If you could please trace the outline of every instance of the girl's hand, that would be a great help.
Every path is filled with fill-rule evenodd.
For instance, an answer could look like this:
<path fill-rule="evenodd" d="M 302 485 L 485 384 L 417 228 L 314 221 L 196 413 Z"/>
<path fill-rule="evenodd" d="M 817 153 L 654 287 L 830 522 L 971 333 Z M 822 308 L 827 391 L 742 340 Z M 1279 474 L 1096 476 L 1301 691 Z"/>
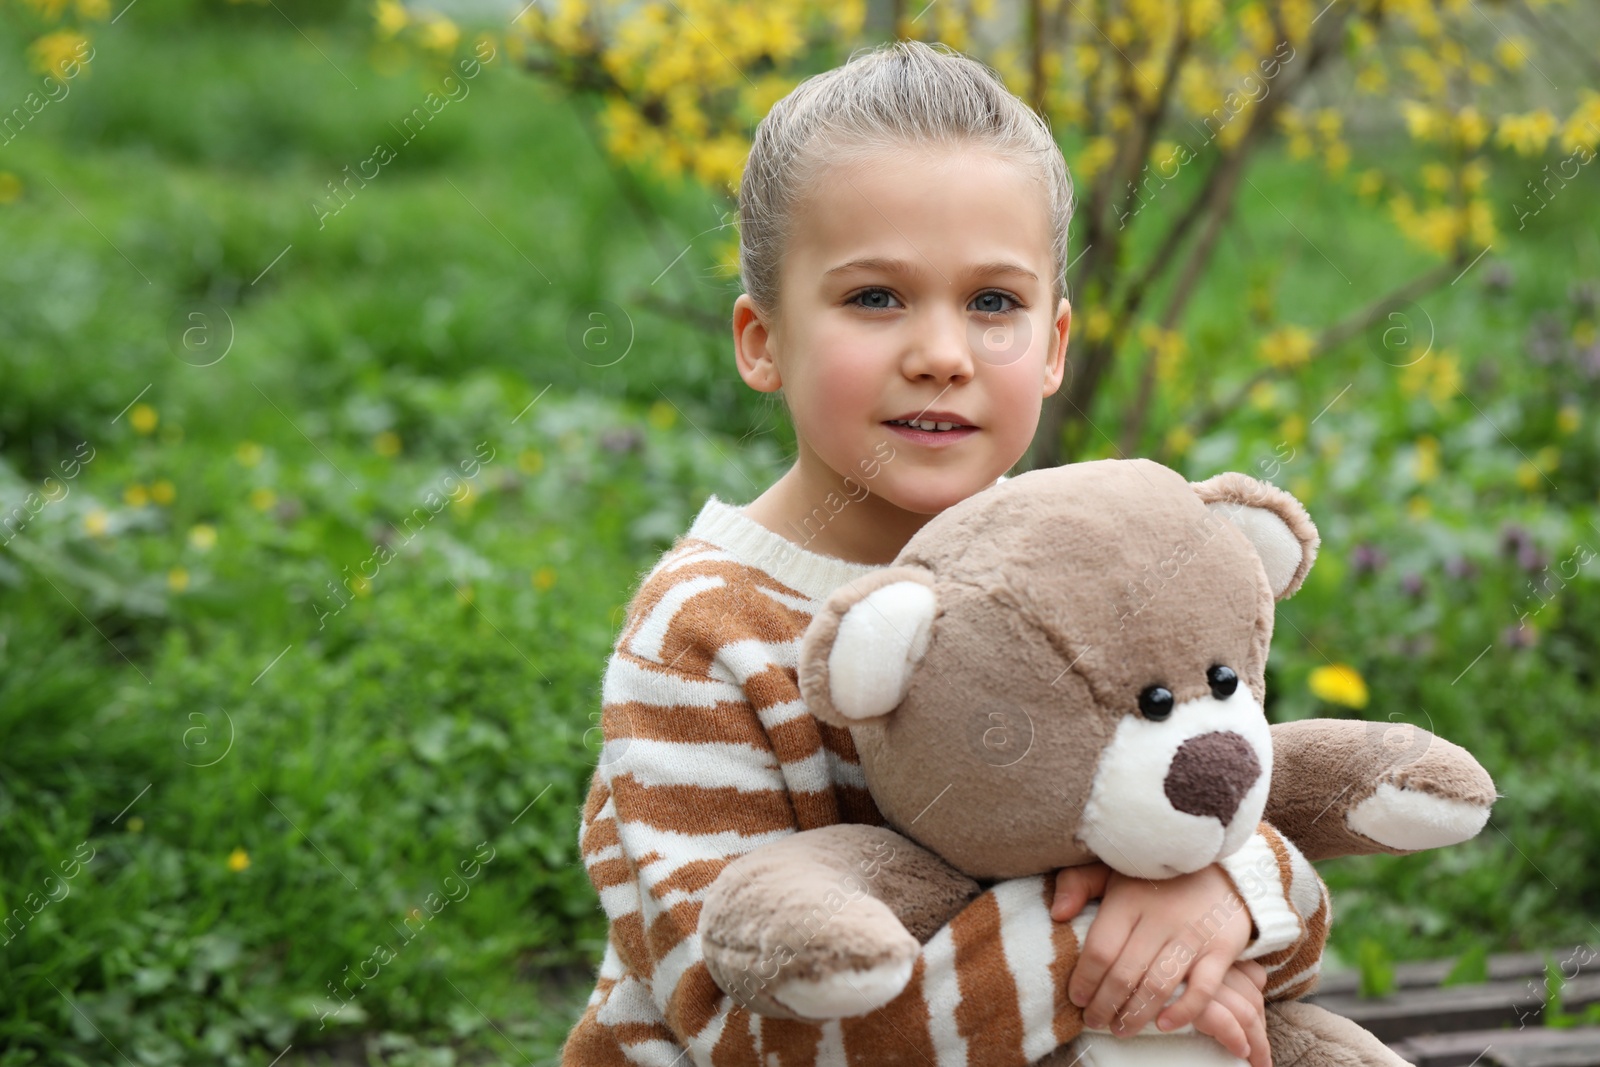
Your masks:
<path fill-rule="evenodd" d="M 1068 985 L 1069 998 L 1084 1010 L 1085 1025 L 1124 1036 L 1138 1031 L 1160 1012 L 1160 1029 L 1174 1029 L 1196 1020 L 1219 996 L 1225 1008 L 1238 1007 L 1238 990 L 1221 995 L 1228 972 L 1253 933 L 1250 915 L 1223 870 L 1214 864 L 1194 873 L 1158 882 L 1121 875 L 1098 863 L 1059 872 L 1052 917 L 1067 922 L 1092 896 L 1102 896 L 1101 908 L 1088 934 Z M 1187 981 L 1188 989 L 1170 1009 L 1162 1010 L 1178 983 Z M 1214 1015 L 1207 1024 L 1226 1031 L 1223 1019 Z M 1251 1051 L 1241 1044 L 1232 1047 L 1243 1058 Z M 1240 1034 L 1261 1028 L 1238 1024 Z"/>
<path fill-rule="evenodd" d="M 1271 1056 L 1265 1023 L 1263 991 L 1267 976 L 1265 968 L 1254 960 L 1235 962 L 1225 974 L 1222 986 L 1215 998 L 1204 1007 L 1193 1023 L 1196 1031 L 1210 1036 L 1234 1053 L 1248 1060 L 1252 1067 L 1271 1067 Z"/>

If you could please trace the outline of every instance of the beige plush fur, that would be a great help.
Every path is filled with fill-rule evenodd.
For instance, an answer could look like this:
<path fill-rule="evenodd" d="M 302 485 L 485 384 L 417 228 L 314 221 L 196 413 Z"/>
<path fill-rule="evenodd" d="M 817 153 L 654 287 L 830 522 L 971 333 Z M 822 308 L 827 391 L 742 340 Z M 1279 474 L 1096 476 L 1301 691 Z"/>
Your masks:
<path fill-rule="evenodd" d="M 1276 487 L 1232 471 L 1196 484 L 1149 460 L 1106 460 L 1028 472 L 971 497 L 930 520 L 891 565 L 835 592 L 812 622 L 800 651 L 799 681 L 809 709 L 820 719 L 850 728 L 874 801 L 895 830 L 844 825 L 795 835 L 743 856 L 720 875 L 701 912 L 702 941 L 715 980 L 754 1011 L 786 1017 L 830 1017 L 868 1012 L 888 999 L 923 941 L 979 891 L 977 881 L 1043 873 L 1098 858 L 1129 873 L 1164 877 L 1211 863 L 1238 848 L 1263 815 L 1311 857 L 1434 846 L 1473 836 L 1494 798 L 1493 782 L 1468 752 L 1429 733 L 1392 724 L 1320 719 L 1268 729 L 1261 709 L 1276 602 L 1300 588 L 1318 551 L 1318 533 L 1299 501 Z M 1273 1052 L 1279 1067 L 1389 1066 L 1398 1061 L 1359 1027 L 1292 1006 L 1274 1015 Z M 794 933 L 797 916 L 831 916 L 810 935 Z M 1218 666 L 1232 669 L 1236 687 L 1213 682 Z M 839 889 L 876 856 L 873 873 Z"/>

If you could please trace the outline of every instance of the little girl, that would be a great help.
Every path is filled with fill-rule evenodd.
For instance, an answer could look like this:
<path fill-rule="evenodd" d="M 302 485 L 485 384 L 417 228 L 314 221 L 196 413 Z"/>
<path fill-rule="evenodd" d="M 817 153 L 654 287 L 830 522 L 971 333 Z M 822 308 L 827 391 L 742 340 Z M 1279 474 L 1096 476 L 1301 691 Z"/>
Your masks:
<path fill-rule="evenodd" d="M 1029 1064 L 1070 1038 L 1078 1005 L 1086 1026 L 1131 1034 L 1152 1020 L 1165 1030 L 1191 1023 L 1258 1067 L 1269 1065 L 1261 1002 L 1305 993 L 1316 976 L 1329 915 L 1324 887 L 1289 844 L 1264 824 L 1246 849 L 1272 869 L 1264 880 L 1223 864 L 1162 883 L 1123 878 L 1098 865 L 1030 879 L 1038 891 L 970 904 L 920 956 L 906 991 L 879 1011 L 817 1023 L 752 1015 L 715 985 L 704 965 L 697 920 L 705 891 L 731 859 L 781 835 L 841 822 L 880 823 L 849 734 L 810 716 L 796 679 L 797 647 L 812 615 L 836 588 L 891 562 L 914 533 L 940 511 L 998 482 L 1029 447 L 1044 400 L 1061 386 L 1071 312 L 1063 291 L 1072 192 L 1063 157 L 1044 123 L 977 61 L 917 42 L 900 40 L 805 81 L 777 103 L 758 127 L 739 191 L 742 283 L 732 316 L 737 368 L 752 389 L 782 392 L 799 441 L 794 466 L 744 508 L 710 497 L 687 532 L 641 580 L 603 677 L 603 750 L 582 816 L 581 850 L 611 927 L 595 990 L 562 1055 L 566 1067 L 755 1065 Z M 1050 958 L 1049 936 L 1031 957 L 1008 959 L 992 916 L 1032 931 L 1073 917 L 1091 895 L 1104 898 L 1078 959 Z"/>

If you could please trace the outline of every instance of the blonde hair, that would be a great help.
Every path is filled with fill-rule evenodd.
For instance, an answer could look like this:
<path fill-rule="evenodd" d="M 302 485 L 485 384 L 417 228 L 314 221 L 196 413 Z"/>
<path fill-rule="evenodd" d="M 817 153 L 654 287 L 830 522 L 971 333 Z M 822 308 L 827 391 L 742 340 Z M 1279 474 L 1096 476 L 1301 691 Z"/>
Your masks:
<path fill-rule="evenodd" d="M 1036 170 L 1046 189 L 1053 236 L 1052 305 L 1064 292 L 1068 229 L 1073 209 L 1073 188 L 1062 154 L 1044 120 L 1010 91 L 991 68 L 944 45 L 899 39 L 871 50 L 858 49 L 845 64 L 806 79 L 776 103 L 758 125 L 739 187 L 740 275 L 745 290 L 765 315 L 777 316 L 780 266 L 795 210 L 822 167 L 858 159 L 884 149 L 909 146 L 975 144 Z"/>

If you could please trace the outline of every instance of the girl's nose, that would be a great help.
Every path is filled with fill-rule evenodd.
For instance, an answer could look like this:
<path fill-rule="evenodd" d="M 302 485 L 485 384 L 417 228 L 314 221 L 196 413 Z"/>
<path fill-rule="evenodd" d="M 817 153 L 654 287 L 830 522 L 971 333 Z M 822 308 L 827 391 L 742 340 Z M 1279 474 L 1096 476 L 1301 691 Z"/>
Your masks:
<path fill-rule="evenodd" d="M 927 309 L 919 326 L 910 340 L 910 346 L 905 359 L 905 374 L 917 378 L 930 377 L 937 381 L 966 380 L 973 376 L 975 365 L 974 340 L 967 313 L 942 307 L 937 309 Z"/>

